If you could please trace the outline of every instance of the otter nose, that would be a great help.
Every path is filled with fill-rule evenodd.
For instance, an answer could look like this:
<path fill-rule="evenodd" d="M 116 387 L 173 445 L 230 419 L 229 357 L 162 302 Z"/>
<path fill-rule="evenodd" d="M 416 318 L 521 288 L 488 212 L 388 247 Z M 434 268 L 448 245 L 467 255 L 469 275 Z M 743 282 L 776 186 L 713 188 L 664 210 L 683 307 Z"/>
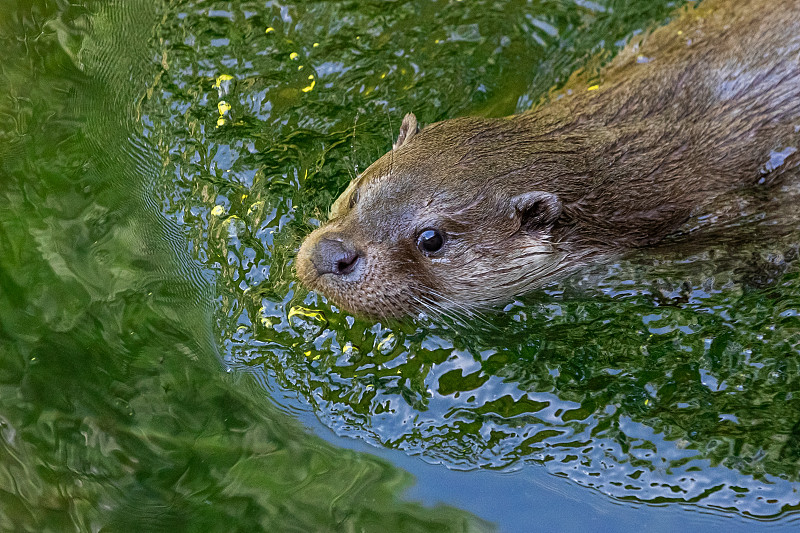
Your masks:
<path fill-rule="evenodd" d="M 330 236 L 320 240 L 317 244 L 311 256 L 311 261 L 314 265 L 319 275 L 329 273 L 337 275 L 346 275 L 352 272 L 355 268 L 360 258 L 360 254 L 351 242 L 339 236 Z"/>

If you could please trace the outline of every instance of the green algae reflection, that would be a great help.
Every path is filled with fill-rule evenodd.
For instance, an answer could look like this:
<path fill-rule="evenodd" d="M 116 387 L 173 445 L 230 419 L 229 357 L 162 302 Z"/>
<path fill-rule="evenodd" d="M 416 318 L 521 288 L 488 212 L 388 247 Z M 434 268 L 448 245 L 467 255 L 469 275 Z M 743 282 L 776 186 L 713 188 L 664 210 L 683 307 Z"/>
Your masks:
<path fill-rule="evenodd" d="M 183 228 L 162 218 L 151 180 L 164 165 L 141 136 L 139 107 L 157 82 L 162 64 L 150 62 L 158 47 L 151 30 L 163 15 L 149 2 L 71 4 L 60 2 L 19 2 L 0 21 L 0 44 L 4 56 L 0 79 L 0 334 L 0 526 L 6 531 L 316 531 L 321 530 L 472 531 L 488 529 L 488 525 L 461 511 L 445 507 L 427 508 L 399 497 L 412 481 L 409 475 L 379 460 L 331 446 L 310 435 L 271 402 L 251 377 L 225 373 L 220 367 L 212 323 L 212 274 L 188 256 Z"/>

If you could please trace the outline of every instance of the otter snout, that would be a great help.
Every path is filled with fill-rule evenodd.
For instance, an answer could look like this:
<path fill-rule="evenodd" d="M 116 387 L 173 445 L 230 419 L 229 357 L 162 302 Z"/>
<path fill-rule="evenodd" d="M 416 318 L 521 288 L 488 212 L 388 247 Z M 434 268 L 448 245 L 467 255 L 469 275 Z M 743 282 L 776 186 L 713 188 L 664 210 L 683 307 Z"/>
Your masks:
<path fill-rule="evenodd" d="M 318 241 L 309 252 L 308 259 L 313 265 L 318 275 L 329 274 L 333 274 L 337 276 L 343 276 L 353 272 L 361 259 L 362 255 L 352 241 L 339 234 L 329 234 Z"/>

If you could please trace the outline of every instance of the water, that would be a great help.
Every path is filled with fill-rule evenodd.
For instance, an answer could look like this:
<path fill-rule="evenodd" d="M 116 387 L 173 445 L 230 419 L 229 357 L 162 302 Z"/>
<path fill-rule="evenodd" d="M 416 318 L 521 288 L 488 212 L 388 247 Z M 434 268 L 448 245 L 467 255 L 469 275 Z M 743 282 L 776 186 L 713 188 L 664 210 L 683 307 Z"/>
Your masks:
<path fill-rule="evenodd" d="M 389 148 L 404 113 L 412 110 L 423 123 L 466 114 L 499 115 L 526 110 L 577 68 L 598 66 L 631 36 L 667 21 L 675 2 L 416 1 L 401 2 L 230 2 L 16 3 L 4 9 L 0 37 L 5 59 L 0 69 L 0 189 L 5 207 L 0 213 L 0 527 L 9 530 L 336 530 L 530 530 L 537 523 L 556 530 L 717 529 L 792 528 L 798 506 L 798 356 L 800 295 L 795 191 L 724 199 L 713 219 L 691 220 L 684 233 L 663 246 L 591 268 L 473 324 L 377 323 L 346 316 L 297 285 L 292 273 L 293 253 L 351 177 Z"/>

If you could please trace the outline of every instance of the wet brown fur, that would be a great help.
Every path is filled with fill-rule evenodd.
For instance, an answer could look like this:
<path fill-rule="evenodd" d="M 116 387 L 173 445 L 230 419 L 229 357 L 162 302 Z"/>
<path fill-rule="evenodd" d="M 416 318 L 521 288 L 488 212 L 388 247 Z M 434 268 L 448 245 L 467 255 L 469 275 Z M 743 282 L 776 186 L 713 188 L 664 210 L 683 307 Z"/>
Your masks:
<path fill-rule="evenodd" d="M 774 168 L 774 154 L 798 147 L 800 123 L 800 1 L 708 0 L 696 8 L 682 9 L 675 21 L 628 45 L 600 75 L 595 89 L 579 73 L 546 104 L 520 115 L 494 119 L 464 117 L 433 124 L 417 133 L 404 130 L 395 149 L 377 161 L 352 183 L 334 206 L 330 222 L 307 237 L 298 255 L 297 272 L 303 282 L 352 312 L 376 316 L 397 316 L 424 310 L 456 314 L 501 303 L 552 280 L 592 257 L 656 243 L 723 192 L 772 182 L 783 172 L 794 172 L 800 161 L 800 152 L 791 153 Z M 334 235 L 354 241 L 364 256 L 358 272 L 350 277 L 318 276 L 308 259 L 320 237 Z M 544 225 L 526 223 L 510 201 L 518 194 L 530 191 L 554 193 L 560 201 L 560 217 Z M 416 235 L 426 227 L 442 228 L 449 237 L 442 257 L 426 257 L 417 250 Z M 347 204 L 356 189 L 360 197 L 352 210 Z"/>

